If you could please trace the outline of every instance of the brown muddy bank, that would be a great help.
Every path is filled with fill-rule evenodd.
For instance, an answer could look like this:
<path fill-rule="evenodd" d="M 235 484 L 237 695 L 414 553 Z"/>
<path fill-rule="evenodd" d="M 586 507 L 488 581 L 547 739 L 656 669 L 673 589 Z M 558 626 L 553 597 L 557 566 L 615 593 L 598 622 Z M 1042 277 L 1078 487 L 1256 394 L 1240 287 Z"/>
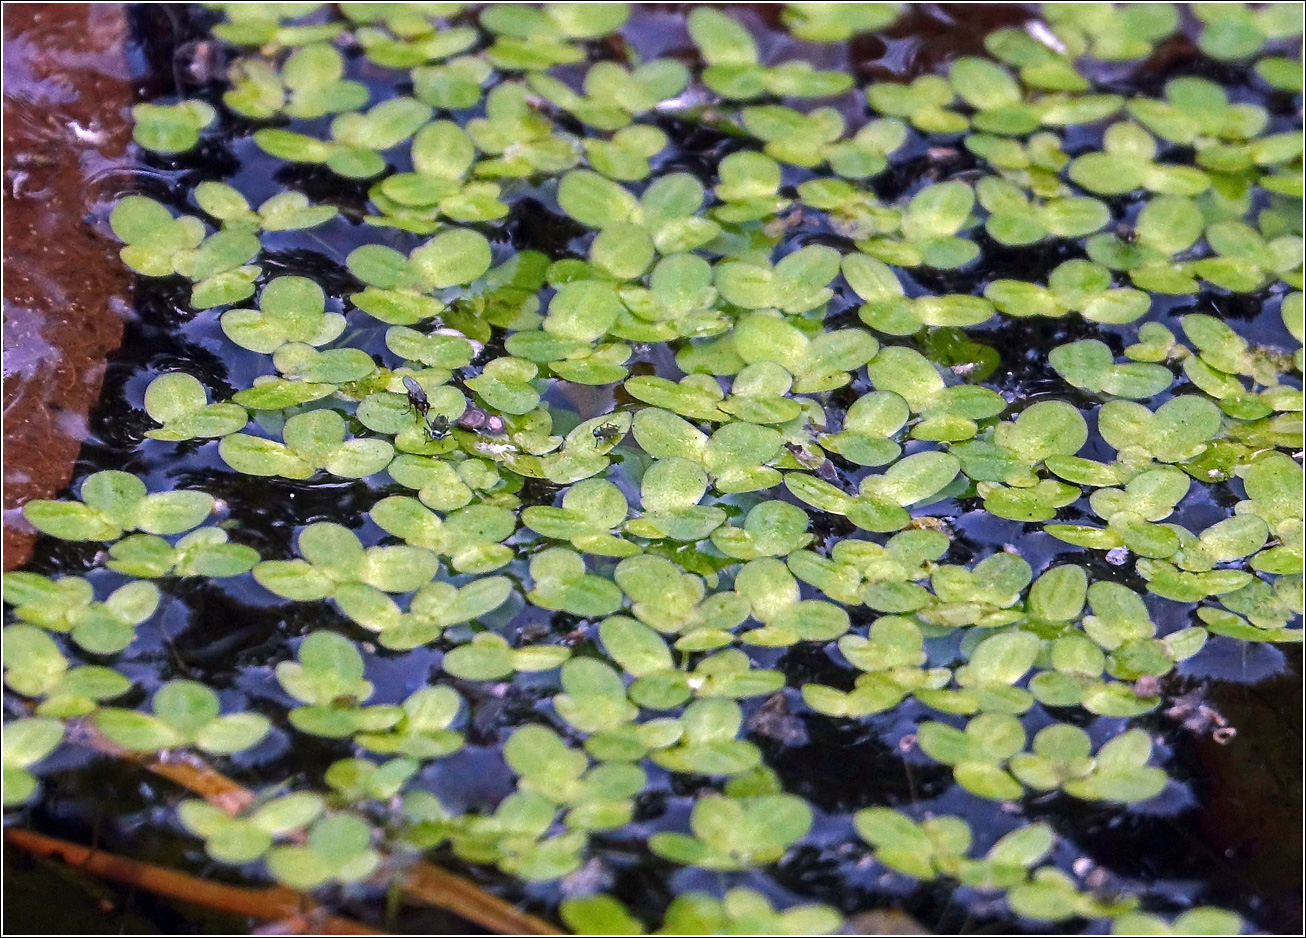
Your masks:
<path fill-rule="evenodd" d="M 129 302 L 130 275 L 118 259 L 115 245 L 96 230 L 90 220 L 115 198 L 125 174 L 133 89 L 127 57 L 125 8 L 121 4 L 23 3 L 3 7 L 4 63 L 4 328 L 4 569 L 12 569 L 27 561 L 33 538 L 18 509 L 29 500 L 53 496 L 68 485 L 81 444 L 88 437 L 86 416 L 99 397 L 107 355 L 118 347 Z"/>

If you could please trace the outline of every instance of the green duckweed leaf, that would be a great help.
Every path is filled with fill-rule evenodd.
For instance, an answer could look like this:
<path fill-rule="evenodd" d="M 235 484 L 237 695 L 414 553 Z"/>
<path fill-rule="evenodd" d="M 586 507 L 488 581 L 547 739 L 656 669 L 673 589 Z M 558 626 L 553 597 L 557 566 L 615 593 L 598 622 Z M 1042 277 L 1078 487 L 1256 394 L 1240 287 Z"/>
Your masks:
<path fill-rule="evenodd" d="M 207 392 L 197 378 L 185 373 L 175 372 L 159 376 L 151 382 L 145 392 L 145 408 L 152 418 L 164 426 L 160 429 L 146 431 L 151 438 L 175 441 L 226 436 L 243 428 L 248 420 L 248 413 L 239 405 L 228 403 L 209 404 Z"/>
<path fill-rule="evenodd" d="M 37 788 L 36 778 L 27 770 L 52 752 L 64 738 L 64 726 L 59 720 L 40 718 L 26 718 L 13 721 L 6 725 L 1 760 L 3 764 L 4 786 L 4 804 L 8 806 L 20 804 L 28 800 Z"/>
<path fill-rule="evenodd" d="M 362 478 L 378 472 L 389 464 L 394 455 L 393 445 L 384 440 L 371 438 L 345 439 L 345 421 L 333 410 L 314 410 L 288 418 L 282 432 L 284 444 L 242 433 L 224 437 L 219 447 L 219 454 L 226 463 L 241 472 L 259 476 L 280 476 L 292 479 L 308 479 L 320 469 L 345 478 Z"/>
<path fill-rule="evenodd" d="M 217 116 L 215 110 L 207 103 L 197 100 L 190 100 L 174 105 L 140 104 L 132 107 L 132 116 L 134 121 L 133 136 L 136 142 L 145 149 L 165 154 L 175 154 L 190 150 L 198 143 L 201 131 L 213 123 Z"/>
<path fill-rule="evenodd" d="M 156 691 L 152 700 L 153 715 L 113 708 L 102 708 L 95 713 L 96 725 L 113 743 L 133 751 L 151 751 L 185 745 L 192 745 L 215 754 L 235 752 L 255 745 L 270 731 L 270 722 L 260 714 L 238 713 L 221 716 L 218 696 L 202 684 L 184 680 L 175 680 L 165 684 Z"/>
<path fill-rule="evenodd" d="M 80 490 L 81 502 L 35 500 L 24 506 L 24 517 L 34 526 L 46 534 L 66 540 L 114 540 L 126 530 L 135 530 L 164 535 L 181 533 L 201 524 L 214 510 L 215 500 L 206 493 L 187 490 L 148 494 L 144 483 L 130 474 L 114 470 L 106 470 L 87 477 Z"/>

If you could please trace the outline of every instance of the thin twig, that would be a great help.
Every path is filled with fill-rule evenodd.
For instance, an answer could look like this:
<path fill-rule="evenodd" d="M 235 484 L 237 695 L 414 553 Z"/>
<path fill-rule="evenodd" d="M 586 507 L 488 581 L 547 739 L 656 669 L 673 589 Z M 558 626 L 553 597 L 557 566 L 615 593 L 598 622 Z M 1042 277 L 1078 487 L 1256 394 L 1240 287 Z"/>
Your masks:
<path fill-rule="evenodd" d="M 419 861 L 410 868 L 403 882 L 405 895 L 423 902 L 453 911 L 499 934 L 528 935 L 559 935 L 564 933 L 543 920 L 523 912 L 495 897 L 489 895 L 470 882 L 426 861 Z"/>
<path fill-rule="evenodd" d="M 71 866 L 100 878 L 210 909 L 275 922 L 289 920 L 302 921 L 309 932 L 336 935 L 375 935 L 380 933 L 360 923 L 327 913 L 314 905 L 302 894 L 282 886 L 250 888 L 227 885 L 193 877 L 183 873 L 24 830 L 5 829 L 5 840 L 16 847 L 41 856 L 59 858 Z"/>
<path fill-rule="evenodd" d="M 498 933 L 521 935 L 556 935 L 564 933 L 545 921 L 521 911 L 510 903 L 489 893 L 467 880 L 426 861 L 418 861 L 407 871 L 403 884 L 405 895 L 422 903 L 444 909 Z M 67 739 L 107 755 L 131 761 L 199 796 L 226 813 L 235 816 L 255 802 L 254 792 L 209 766 L 198 756 L 188 751 L 176 750 L 161 754 L 132 752 L 113 743 L 87 720 L 69 724 Z"/>

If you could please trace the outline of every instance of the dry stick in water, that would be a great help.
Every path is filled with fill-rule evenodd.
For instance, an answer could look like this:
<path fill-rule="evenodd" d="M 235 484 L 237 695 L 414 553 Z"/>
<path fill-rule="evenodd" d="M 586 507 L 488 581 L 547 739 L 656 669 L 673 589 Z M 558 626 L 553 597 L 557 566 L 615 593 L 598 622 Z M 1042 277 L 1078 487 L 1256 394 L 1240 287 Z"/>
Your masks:
<path fill-rule="evenodd" d="M 406 895 L 423 903 L 445 909 L 498 933 L 524 935 L 557 935 L 563 933 L 547 922 L 519 910 L 504 900 L 490 894 L 468 881 L 426 861 L 418 861 L 407 871 L 402 886 Z M 202 797 L 212 805 L 231 815 L 237 815 L 255 801 L 253 792 L 209 766 L 191 752 L 175 751 L 165 755 L 132 752 L 114 744 L 88 722 L 69 722 L 67 739 L 105 754 L 135 762 L 150 771 Z"/>
<path fill-rule="evenodd" d="M 371 935 L 380 933 L 359 923 L 327 913 L 307 900 L 303 894 L 282 886 L 251 888 L 232 886 L 200 879 L 172 870 L 24 830 L 6 829 L 5 840 L 11 844 L 36 855 L 59 858 L 74 868 L 101 878 L 174 899 L 212 909 L 275 922 L 288 921 L 302 923 L 304 932 L 335 935 Z"/>

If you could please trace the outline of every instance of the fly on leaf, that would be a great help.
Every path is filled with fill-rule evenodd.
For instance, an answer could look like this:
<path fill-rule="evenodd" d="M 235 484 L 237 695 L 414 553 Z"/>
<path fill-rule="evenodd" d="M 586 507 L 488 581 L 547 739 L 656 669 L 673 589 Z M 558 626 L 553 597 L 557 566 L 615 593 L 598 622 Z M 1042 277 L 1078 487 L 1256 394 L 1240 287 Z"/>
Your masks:
<path fill-rule="evenodd" d="M 605 423 L 600 425 L 593 430 L 593 436 L 599 443 L 605 445 L 614 441 L 621 437 L 624 434 L 620 427 L 614 424 Z"/>
<path fill-rule="evenodd" d="M 403 381 L 407 394 L 407 398 L 410 411 L 415 411 L 422 419 L 426 418 L 430 407 L 429 400 L 424 390 L 418 382 L 410 376 L 404 376 Z"/>
<path fill-rule="evenodd" d="M 448 433 L 451 425 L 449 419 L 442 415 L 437 415 L 429 421 L 426 428 L 429 437 L 433 442 L 444 438 Z"/>

